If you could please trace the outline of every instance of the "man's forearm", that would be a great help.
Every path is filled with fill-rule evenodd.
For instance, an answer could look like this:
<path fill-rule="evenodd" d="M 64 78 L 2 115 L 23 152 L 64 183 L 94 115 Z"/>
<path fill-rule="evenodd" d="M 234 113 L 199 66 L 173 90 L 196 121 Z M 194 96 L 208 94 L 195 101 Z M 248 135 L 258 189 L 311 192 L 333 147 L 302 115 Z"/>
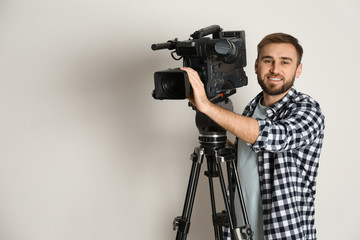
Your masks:
<path fill-rule="evenodd" d="M 226 109 L 224 109 L 214 104 L 210 103 L 204 110 L 203 108 L 203 113 L 205 114 L 222 127 L 244 141 L 248 143 L 254 144 L 259 135 L 259 125 L 257 120 L 252 118 L 240 115 Z"/>

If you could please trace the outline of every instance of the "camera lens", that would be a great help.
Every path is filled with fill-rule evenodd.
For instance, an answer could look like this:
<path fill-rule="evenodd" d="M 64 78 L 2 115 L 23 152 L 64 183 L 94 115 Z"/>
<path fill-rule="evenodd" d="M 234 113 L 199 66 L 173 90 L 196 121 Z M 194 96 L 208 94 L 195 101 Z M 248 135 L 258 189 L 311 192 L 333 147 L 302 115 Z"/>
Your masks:
<path fill-rule="evenodd" d="M 188 77 L 186 72 L 179 69 L 171 69 L 163 71 L 155 72 L 154 78 L 155 82 L 154 99 L 186 99 L 189 95 L 191 87 L 189 82 Z"/>
<path fill-rule="evenodd" d="M 179 73 L 172 73 L 170 74 L 163 74 L 161 78 L 161 86 L 165 94 L 170 97 L 175 98 L 180 98 L 184 96 L 185 95 L 185 91 L 183 74 Z"/>

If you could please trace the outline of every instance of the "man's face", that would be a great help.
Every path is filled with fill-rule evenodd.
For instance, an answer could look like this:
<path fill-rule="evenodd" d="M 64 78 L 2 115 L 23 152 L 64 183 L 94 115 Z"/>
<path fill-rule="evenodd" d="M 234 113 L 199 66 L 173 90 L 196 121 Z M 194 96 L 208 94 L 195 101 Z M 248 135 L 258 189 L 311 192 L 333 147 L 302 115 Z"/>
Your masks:
<path fill-rule="evenodd" d="M 257 75 L 258 81 L 264 92 L 269 95 L 281 95 L 288 92 L 288 91 L 292 86 L 296 77 L 297 78 L 300 76 L 302 68 L 302 64 L 297 64 L 298 59 L 297 52 L 295 48 L 292 44 L 286 43 L 271 43 L 264 46 L 259 53 L 258 58 L 255 63 L 255 71 Z"/>

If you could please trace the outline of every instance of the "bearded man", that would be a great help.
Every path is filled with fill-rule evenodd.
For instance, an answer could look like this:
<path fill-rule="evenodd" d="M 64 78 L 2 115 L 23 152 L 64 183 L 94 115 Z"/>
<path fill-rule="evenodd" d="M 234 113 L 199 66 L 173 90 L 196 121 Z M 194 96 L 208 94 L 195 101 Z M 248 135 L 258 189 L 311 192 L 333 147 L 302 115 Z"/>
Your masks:
<path fill-rule="evenodd" d="M 266 36 L 258 45 L 258 54 L 255 64 L 255 70 L 259 84 L 263 91 L 256 96 L 247 106 L 242 115 L 233 112 L 222 108 L 210 102 L 206 95 L 203 84 L 197 72 L 190 68 L 182 68 L 188 74 L 193 93 L 189 98 L 190 102 L 201 112 L 205 114 L 222 127 L 237 137 L 236 146 L 238 158 L 237 165 L 250 224 L 254 233 L 253 240 L 268 239 L 316 239 L 315 216 L 315 206 L 316 180 L 318 169 L 320 153 L 322 147 L 324 135 L 324 117 L 318 103 L 308 95 L 296 91 L 293 85 L 295 80 L 302 73 L 302 61 L 303 49 L 296 38 L 288 34 L 280 33 L 275 33 Z M 243 217 L 239 206 L 235 206 L 238 225 L 243 225 Z M 235 203 L 240 202 L 235 198 Z"/>

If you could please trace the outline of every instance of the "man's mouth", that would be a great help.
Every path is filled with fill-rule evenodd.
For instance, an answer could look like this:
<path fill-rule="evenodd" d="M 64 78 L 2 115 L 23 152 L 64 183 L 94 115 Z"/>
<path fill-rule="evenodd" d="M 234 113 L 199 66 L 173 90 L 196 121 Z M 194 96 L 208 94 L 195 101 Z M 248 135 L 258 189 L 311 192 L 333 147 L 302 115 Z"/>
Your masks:
<path fill-rule="evenodd" d="M 275 77 L 268 77 L 269 80 L 274 81 L 281 81 L 282 79 L 283 78 Z"/>

